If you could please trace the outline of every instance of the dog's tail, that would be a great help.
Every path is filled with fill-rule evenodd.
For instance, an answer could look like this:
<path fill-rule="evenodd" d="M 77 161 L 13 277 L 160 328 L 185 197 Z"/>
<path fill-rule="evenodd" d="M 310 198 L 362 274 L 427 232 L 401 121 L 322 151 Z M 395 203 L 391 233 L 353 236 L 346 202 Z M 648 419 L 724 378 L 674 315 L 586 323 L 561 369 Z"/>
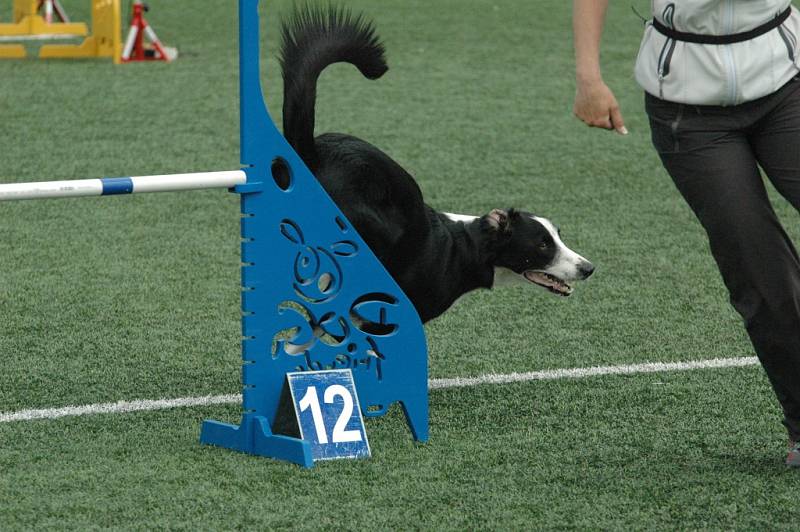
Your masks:
<path fill-rule="evenodd" d="M 377 35 L 371 22 L 343 8 L 331 7 L 312 7 L 307 5 L 296 9 L 292 17 L 282 25 L 282 42 L 280 56 L 284 85 L 283 122 L 284 135 L 306 164 L 313 169 L 317 159 L 314 144 L 315 106 L 317 80 L 323 69 L 336 62 L 347 62 L 356 66 L 363 75 L 370 79 L 377 79 L 388 70 L 384 54 L 385 50 Z"/>

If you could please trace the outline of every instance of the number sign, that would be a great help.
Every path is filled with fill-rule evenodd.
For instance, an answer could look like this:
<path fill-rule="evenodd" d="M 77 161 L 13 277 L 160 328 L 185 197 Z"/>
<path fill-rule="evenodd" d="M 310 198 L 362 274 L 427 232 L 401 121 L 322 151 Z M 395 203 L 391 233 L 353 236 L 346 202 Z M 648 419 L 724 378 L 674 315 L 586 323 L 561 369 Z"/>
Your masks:
<path fill-rule="evenodd" d="M 337 370 L 294 372 L 286 374 L 293 402 L 301 437 L 311 443 L 313 460 L 370 457 L 370 451 L 351 370 Z"/>

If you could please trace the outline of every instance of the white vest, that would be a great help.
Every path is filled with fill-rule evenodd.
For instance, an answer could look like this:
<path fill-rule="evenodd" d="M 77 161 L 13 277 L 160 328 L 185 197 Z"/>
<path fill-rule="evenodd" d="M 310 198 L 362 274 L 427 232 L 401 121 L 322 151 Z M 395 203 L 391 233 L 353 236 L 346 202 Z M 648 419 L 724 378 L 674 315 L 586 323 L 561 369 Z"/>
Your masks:
<path fill-rule="evenodd" d="M 700 44 L 674 40 L 658 32 L 651 23 L 647 24 L 636 62 L 635 73 L 636 80 L 647 92 L 662 99 L 682 103 L 704 105 L 735 105 L 771 94 L 800 72 L 800 50 L 797 45 L 800 34 L 800 14 L 795 7 L 790 17 L 779 27 L 747 41 L 723 45 Z M 652 0 L 653 16 L 666 26 L 680 32 L 710 35 L 728 35 L 749 31 L 771 20 L 790 6 L 792 0 Z"/>

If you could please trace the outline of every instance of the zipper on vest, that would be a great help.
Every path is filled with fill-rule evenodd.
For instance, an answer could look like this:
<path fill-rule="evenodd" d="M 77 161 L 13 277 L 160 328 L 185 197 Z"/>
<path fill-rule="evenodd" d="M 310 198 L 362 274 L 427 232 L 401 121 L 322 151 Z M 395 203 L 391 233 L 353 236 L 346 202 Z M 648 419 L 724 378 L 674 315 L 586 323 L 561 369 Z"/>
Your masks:
<path fill-rule="evenodd" d="M 664 100 L 663 87 L 663 82 L 666 76 L 669 75 L 672 56 L 677 42 L 671 38 L 667 38 L 663 46 L 659 55 L 657 70 L 659 85 L 659 90 L 660 98 Z M 663 24 L 674 29 L 673 20 L 675 4 L 670 2 L 665 8 L 662 13 Z"/>
<path fill-rule="evenodd" d="M 733 105 L 736 103 L 737 95 L 737 76 L 733 54 L 732 45 L 721 45 L 721 55 L 726 67 L 727 79 L 729 85 L 728 98 L 728 104 Z M 733 33 L 734 25 L 734 2 L 731 0 L 725 0 L 725 10 L 723 18 L 723 34 L 729 34 Z"/>

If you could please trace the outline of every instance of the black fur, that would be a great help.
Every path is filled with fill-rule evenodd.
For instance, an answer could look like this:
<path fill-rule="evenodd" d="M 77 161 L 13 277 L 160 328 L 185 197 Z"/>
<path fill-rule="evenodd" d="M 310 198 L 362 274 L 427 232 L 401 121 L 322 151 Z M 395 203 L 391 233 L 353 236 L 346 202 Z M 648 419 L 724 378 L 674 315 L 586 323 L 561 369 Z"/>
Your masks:
<path fill-rule="evenodd" d="M 319 75 L 326 66 L 339 62 L 347 62 L 356 66 L 366 78 L 375 79 L 381 77 L 388 69 L 384 56 L 385 51 L 372 26 L 359 15 L 355 16 L 343 8 L 324 9 L 307 6 L 303 9 L 297 10 L 292 18 L 282 26 L 282 42 L 280 61 L 283 73 L 285 99 L 283 106 L 284 135 L 308 166 L 312 166 L 318 160 L 314 139 L 316 86 Z"/>
<path fill-rule="evenodd" d="M 403 168 L 378 148 L 353 136 L 337 133 L 327 133 L 314 138 L 316 84 L 321 71 L 333 62 L 353 63 L 367 78 L 377 79 L 387 71 L 384 48 L 370 22 L 341 8 L 320 8 L 306 7 L 298 10 L 282 29 L 281 63 L 284 81 L 283 127 L 285 137 L 414 304 L 422 320 L 427 321 L 441 315 L 460 295 L 477 288 L 489 288 L 494 284 L 494 266 L 503 266 L 519 273 L 548 263 L 554 253 L 536 244 L 550 238 L 548 232 L 527 213 L 497 210 L 471 223 L 454 222 L 426 205 L 416 182 Z"/>

